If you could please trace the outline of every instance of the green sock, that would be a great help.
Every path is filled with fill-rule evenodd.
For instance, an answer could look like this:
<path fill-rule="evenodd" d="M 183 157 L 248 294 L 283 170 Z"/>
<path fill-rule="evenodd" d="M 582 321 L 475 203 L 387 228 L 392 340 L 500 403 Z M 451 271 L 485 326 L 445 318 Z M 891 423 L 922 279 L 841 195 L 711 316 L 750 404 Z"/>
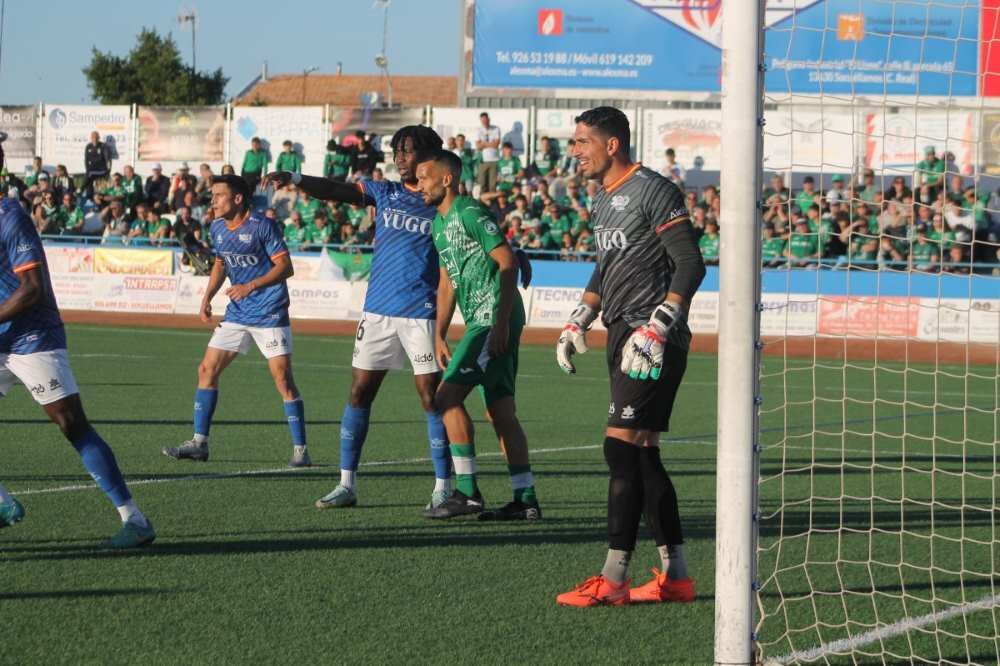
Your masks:
<path fill-rule="evenodd" d="M 529 504 L 537 504 L 537 499 L 533 483 L 533 476 L 530 465 L 519 465 L 509 464 L 508 467 L 512 485 L 514 501 L 518 501 Z"/>
<path fill-rule="evenodd" d="M 453 443 L 449 446 L 456 473 L 456 486 L 457 490 L 468 496 L 474 496 L 478 490 L 476 479 L 476 464 L 474 444 L 457 444 Z"/>

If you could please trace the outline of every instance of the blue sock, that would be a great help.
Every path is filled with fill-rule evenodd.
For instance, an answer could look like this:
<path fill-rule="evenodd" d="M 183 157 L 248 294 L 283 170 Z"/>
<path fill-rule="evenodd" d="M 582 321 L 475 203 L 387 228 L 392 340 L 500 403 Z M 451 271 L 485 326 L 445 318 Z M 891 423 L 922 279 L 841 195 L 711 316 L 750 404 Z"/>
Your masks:
<path fill-rule="evenodd" d="M 298 446 L 306 446 L 306 441 L 304 408 L 304 404 L 302 398 L 298 398 L 294 400 L 284 402 L 284 410 L 291 434 L 293 445 Z"/>
<path fill-rule="evenodd" d="M 206 389 L 198 388 L 195 395 L 194 410 L 194 434 L 208 438 L 211 423 L 218 399 L 218 389 Z"/>
<path fill-rule="evenodd" d="M 441 415 L 436 412 L 426 412 L 428 438 L 431 458 L 435 473 L 435 477 L 439 479 L 447 479 L 451 478 L 452 461 L 446 432 Z"/>
<path fill-rule="evenodd" d="M 116 507 L 123 506 L 131 499 L 131 495 L 123 478 L 113 453 L 105 441 L 91 428 L 82 436 L 71 443 L 77 451 L 84 466 L 100 489 L 106 494 Z"/>
<path fill-rule="evenodd" d="M 341 427 L 341 441 L 340 468 L 345 470 L 356 471 L 359 464 L 362 448 L 367 435 L 369 423 L 370 409 L 357 408 L 347 405 L 342 416 Z"/>

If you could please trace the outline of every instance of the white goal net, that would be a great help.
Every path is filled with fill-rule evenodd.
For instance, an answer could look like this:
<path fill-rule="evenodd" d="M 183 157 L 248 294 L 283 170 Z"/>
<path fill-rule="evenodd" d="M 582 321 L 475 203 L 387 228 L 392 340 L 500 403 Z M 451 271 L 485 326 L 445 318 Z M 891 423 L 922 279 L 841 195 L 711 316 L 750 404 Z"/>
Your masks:
<path fill-rule="evenodd" d="M 764 663 L 997 663 L 1000 659 L 1000 524 L 998 520 L 1000 413 L 1000 107 L 990 66 L 1000 59 L 995 0 L 798 0 L 776 4 L 797 9 L 767 29 L 764 145 L 761 338 L 755 643 Z"/>

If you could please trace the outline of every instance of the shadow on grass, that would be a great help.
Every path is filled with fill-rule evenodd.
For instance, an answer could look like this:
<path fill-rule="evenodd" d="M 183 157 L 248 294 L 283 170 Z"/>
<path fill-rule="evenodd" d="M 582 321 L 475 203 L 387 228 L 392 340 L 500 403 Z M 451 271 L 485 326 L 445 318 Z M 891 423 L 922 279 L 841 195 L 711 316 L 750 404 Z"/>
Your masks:
<path fill-rule="evenodd" d="M 298 536 L 288 536 L 272 531 L 261 533 L 262 537 L 246 539 L 219 539 L 217 535 L 209 535 L 203 540 L 190 534 L 174 539 L 164 533 L 154 545 L 139 550 L 124 552 L 101 551 L 85 545 L 69 545 L 6 547 L 2 550 L 7 564 L 61 560 L 135 557 L 261 555 L 294 552 L 384 549 L 443 548 L 486 548 L 496 546 L 528 547 L 575 544 L 592 544 L 599 549 L 607 541 L 602 522 L 594 517 L 548 520 L 534 524 L 524 523 L 517 526 L 465 519 L 400 527 L 373 528 L 361 526 L 306 531 L 302 530 L 289 531 Z M 714 521 L 690 521 L 685 526 L 685 538 L 706 539 L 714 536 Z"/>
<path fill-rule="evenodd" d="M 823 594 L 848 593 L 867 595 L 874 593 L 906 593 L 911 594 L 916 591 L 955 590 L 973 590 L 981 588 L 988 591 L 1000 585 L 1000 578 L 970 577 L 965 580 L 939 580 L 875 585 L 848 585 L 841 588 L 827 588 L 820 585 L 818 587 Z M 817 589 L 783 587 L 781 591 L 765 591 L 760 593 L 760 597 L 781 599 L 792 597 L 803 597 L 817 593 Z M 939 597 L 935 600 L 938 611 L 954 607 L 962 602 L 955 600 L 946 600 Z M 920 604 L 929 605 L 929 601 L 908 596 L 905 600 L 906 603 L 916 605 Z M 876 603 L 883 601 L 899 602 L 898 598 L 877 599 Z M 869 605 L 872 599 L 868 598 L 864 602 Z M 923 611 L 916 614 L 923 615 Z"/>
<path fill-rule="evenodd" d="M 149 595 L 175 594 L 187 590 L 166 590 L 158 588 L 133 588 L 131 589 L 105 589 L 83 590 L 68 590 L 25 592 L 0 592 L 0 601 L 37 600 L 60 599 L 78 599 Z"/>

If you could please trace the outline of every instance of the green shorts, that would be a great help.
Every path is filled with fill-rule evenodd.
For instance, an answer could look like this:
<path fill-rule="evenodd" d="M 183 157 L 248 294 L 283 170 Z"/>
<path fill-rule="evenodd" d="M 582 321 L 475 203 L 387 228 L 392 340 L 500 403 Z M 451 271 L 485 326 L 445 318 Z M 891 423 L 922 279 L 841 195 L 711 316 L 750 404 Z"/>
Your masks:
<path fill-rule="evenodd" d="M 492 328 L 473 325 L 469 327 L 455 349 L 442 381 L 462 385 L 479 386 L 486 406 L 500 399 L 514 396 L 518 361 L 518 352 L 520 336 L 523 328 L 523 321 L 513 317 L 510 324 L 508 348 L 502 355 L 490 358 L 487 344 L 487 340 Z"/>

